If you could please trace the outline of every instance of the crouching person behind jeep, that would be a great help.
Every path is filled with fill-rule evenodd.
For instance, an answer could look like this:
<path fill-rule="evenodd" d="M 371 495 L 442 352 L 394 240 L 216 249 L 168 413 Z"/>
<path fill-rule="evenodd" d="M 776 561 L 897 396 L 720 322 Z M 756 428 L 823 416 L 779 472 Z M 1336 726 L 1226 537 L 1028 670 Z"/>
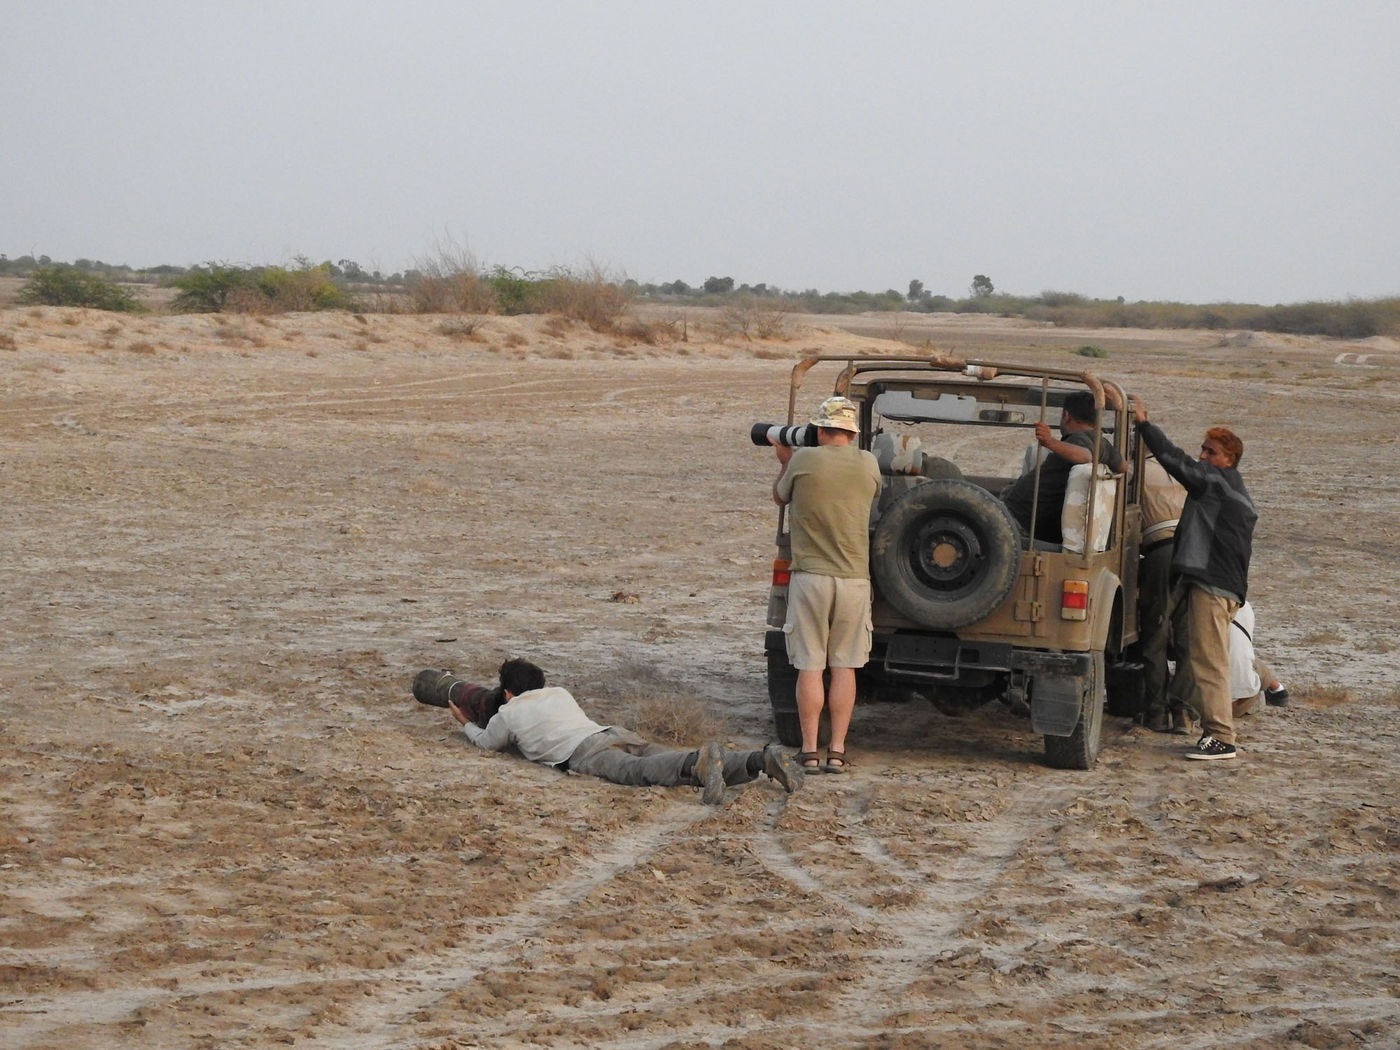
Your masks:
<path fill-rule="evenodd" d="M 594 723 L 566 689 L 546 686 L 543 669 L 523 659 L 510 659 L 501 664 L 497 691 L 462 682 L 449 672 L 426 668 L 414 679 L 413 694 L 422 703 L 447 708 L 468 739 L 480 748 L 499 751 L 514 745 L 527 760 L 629 786 L 702 786 L 705 804 L 721 803 L 726 786 L 744 784 L 764 773 L 790 793 L 801 787 L 803 774 L 790 755 L 775 743 L 761 750 L 730 751 L 714 740 L 697 750 L 676 750 L 648 741 L 628 729 Z"/>

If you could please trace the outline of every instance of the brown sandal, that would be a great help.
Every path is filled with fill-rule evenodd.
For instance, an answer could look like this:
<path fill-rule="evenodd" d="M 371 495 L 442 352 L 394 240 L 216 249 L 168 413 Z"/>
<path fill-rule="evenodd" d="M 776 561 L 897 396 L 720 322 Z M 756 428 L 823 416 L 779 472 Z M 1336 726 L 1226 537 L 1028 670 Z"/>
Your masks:
<path fill-rule="evenodd" d="M 833 751 L 829 749 L 823 771 L 828 774 L 844 774 L 850 767 L 846 751 Z"/>
<path fill-rule="evenodd" d="M 796 757 L 799 764 L 806 773 L 821 773 L 823 769 L 821 752 L 815 751 L 810 752 L 799 752 Z"/>

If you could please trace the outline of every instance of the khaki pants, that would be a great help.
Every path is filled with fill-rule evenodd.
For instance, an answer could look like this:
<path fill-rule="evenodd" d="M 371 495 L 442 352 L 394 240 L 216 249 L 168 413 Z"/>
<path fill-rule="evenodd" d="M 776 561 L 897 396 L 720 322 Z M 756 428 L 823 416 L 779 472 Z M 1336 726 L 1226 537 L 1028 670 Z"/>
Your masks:
<path fill-rule="evenodd" d="M 1228 644 L 1231 623 L 1240 604 L 1234 600 L 1213 595 L 1186 581 L 1179 581 L 1174 596 L 1176 603 L 1185 603 L 1185 652 L 1178 654 L 1178 669 L 1171 686 L 1171 693 L 1189 703 L 1194 699 L 1199 703 L 1203 733 L 1223 743 L 1235 744 Z"/>

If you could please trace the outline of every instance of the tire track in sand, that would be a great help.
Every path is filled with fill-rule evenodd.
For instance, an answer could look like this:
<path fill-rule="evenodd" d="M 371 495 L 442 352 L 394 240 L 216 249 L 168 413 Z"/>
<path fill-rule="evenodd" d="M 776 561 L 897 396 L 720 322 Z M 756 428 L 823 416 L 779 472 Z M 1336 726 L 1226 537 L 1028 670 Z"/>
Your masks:
<path fill-rule="evenodd" d="M 376 969 L 327 967 L 312 973 L 291 973 L 226 980 L 181 979 L 178 988 L 138 987 L 25 996 L 21 1012 L 26 1016 L 23 1042 L 14 1043 L 15 1050 L 28 1046 L 47 1046 L 49 1034 L 68 1026 L 72 1017 L 82 1017 L 88 1025 L 122 1025 L 141 1012 L 202 997 L 263 992 L 283 992 L 288 1018 L 302 1016 L 306 1001 L 324 1001 L 326 986 L 361 985 L 354 997 L 339 997 L 339 1011 L 334 1023 L 316 1019 L 293 1033 L 321 1048 L 362 1048 L 422 1044 L 418 1036 L 403 1042 L 401 1034 L 413 1015 L 455 992 L 489 969 L 506 967 L 517 961 L 526 943 L 603 885 L 664 849 L 676 836 L 714 812 L 689 800 L 677 800 L 647 821 L 578 858 L 568 878 L 544 887 L 509 912 L 480 922 L 491 929 L 457 949 L 419 957 L 404 965 Z"/>
<path fill-rule="evenodd" d="M 971 942 L 962 932 L 976 916 L 979 902 L 994 892 L 1026 843 L 1046 831 L 1058 809 L 1082 792 L 1076 785 L 1047 790 L 1044 783 L 1029 781 L 1012 790 L 1003 809 L 994 819 L 967 826 L 965 848 L 933 877 L 890 854 L 880 835 L 861 820 L 869 798 L 860 792 L 843 801 L 848 846 L 870 866 L 868 882 L 897 890 L 908 903 L 897 907 L 874 907 L 852 900 L 848 887 L 830 885 L 798 861 L 773 823 L 751 839 L 755 855 L 773 874 L 853 915 L 862 927 L 876 932 L 872 946 L 863 951 L 857 979 L 829 1007 L 852 1030 L 889 1031 L 888 1017 L 900 1011 L 905 989 L 926 976 L 927 961 L 973 943 L 985 950 L 983 941 Z"/>

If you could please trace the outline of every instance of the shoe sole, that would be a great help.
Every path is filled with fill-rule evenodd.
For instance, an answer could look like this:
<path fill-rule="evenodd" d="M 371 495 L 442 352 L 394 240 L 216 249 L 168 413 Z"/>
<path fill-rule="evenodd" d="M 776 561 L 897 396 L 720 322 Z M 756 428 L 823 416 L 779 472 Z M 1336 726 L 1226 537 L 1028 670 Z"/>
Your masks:
<path fill-rule="evenodd" d="M 1184 757 L 1189 760 L 1205 761 L 1224 760 L 1231 760 L 1236 759 L 1238 755 L 1238 751 L 1232 751 L 1232 752 L 1216 754 L 1210 754 L 1198 752 L 1188 752 Z"/>
<path fill-rule="evenodd" d="M 703 785 L 702 802 L 707 805 L 717 805 L 723 801 L 726 786 L 723 776 L 723 753 L 720 747 L 712 742 L 702 746 L 696 761 L 695 772 Z"/>
<path fill-rule="evenodd" d="M 783 787 L 786 793 L 794 793 L 802 786 L 805 775 L 804 769 L 788 753 L 773 749 L 765 749 L 765 773 Z"/>

